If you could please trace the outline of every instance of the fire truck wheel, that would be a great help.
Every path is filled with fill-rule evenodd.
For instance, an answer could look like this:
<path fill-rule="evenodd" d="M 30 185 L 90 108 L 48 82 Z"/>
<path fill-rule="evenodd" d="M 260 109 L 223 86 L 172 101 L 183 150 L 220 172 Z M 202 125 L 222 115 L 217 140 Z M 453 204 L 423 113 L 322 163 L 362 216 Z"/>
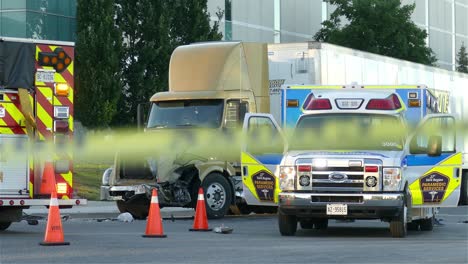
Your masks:
<path fill-rule="evenodd" d="M 425 219 L 423 219 L 419 220 L 420 224 L 419 226 L 420 226 L 421 231 L 431 231 L 433 230 L 434 220 L 434 215 L 433 217 Z"/>
<path fill-rule="evenodd" d="M 0 231 L 6 230 L 11 224 L 11 222 L 0 222 Z"/>
<path fill-rule="evenodd" d="M 123 213 L 127 212 L 126 204 L 125 201 L 121 200 L 117 200 L 116 203 L 118 209 L 120 213 Z"/>
<path fill-rule="evenodd" d="M 406 205 L 404 205 L 399 215 L 390 221 L 390 232 L 393 238 L 394 237 L 401 238 L 406 236 L 407 232 L 407 225 L 406 221 L 407 215 L 407 209 Z"/>
<path fill-rule="evenodd" d="M 215 172 L 216 173 L 210 173 L 204 180 L 202 185 L 204 191 L 207 215 L 211 219 L 223 218 L 227 213 L 232 202 L 232 191 L 231 186 L 223 175 Z"/>
<path fill-rule="evenodd" d="M 292 215 L 286 215 L 281 212 L 281 210 L 278 210 L 278 221 L 280 234 L 283 236 L 294 236 L 297 230 L 297 220 L 296 216 Z"/>

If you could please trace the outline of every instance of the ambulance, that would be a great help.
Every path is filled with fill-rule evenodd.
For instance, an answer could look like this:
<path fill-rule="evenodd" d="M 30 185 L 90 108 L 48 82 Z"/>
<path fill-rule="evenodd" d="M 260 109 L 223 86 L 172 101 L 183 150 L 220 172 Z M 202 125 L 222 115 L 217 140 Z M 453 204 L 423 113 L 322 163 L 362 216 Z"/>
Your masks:
<path fill-rule="evenodd" d="M 460 202 L 466 204 L 468 173 L 462 159 L 464 133 L 459 125 L 461 120 L 449 114 L 449 92 L 433 90 L 423 85 L 383 85 L 363 86 L 359 85 L 331 86 L 283 85 L 275 98 L 287 106 L 272 114 L 247 114 L 244 124 L 244 131 L 254 130 L 256 123 L 270 121 L 279 135 L 282 127 L 295 127 L 287 141 L 274 140 L 288 150 L 284 153 L 271 149 L 260 153 L 254 148 L 246 146 L 242 155 L 243 177 L 249 180 L 257 177 L 278 179 L 278 208 L 279 232 L 286 236 L 295 235 L 298 222 L 303 229 L 326 229 L 330 219 L 352 220 L 359 219 L 379 219 L 390 223 L 390 231 L 393 237 L 404 237 L 409 229 L 432 230 L 437 209 L 441 207 L 456 207 Z"/>

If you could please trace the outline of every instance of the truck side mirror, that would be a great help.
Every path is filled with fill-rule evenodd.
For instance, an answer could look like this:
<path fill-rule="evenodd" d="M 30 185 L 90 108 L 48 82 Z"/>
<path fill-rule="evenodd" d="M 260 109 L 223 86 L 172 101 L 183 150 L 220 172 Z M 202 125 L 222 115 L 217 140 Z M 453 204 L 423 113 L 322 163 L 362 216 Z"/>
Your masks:
<path fill-rule="evenodd" d="M 148 112 L 150 105 L 150 104 L 146 102 L 144 103 L 139 103 L 137 106 L 137 126 L 138 130 L 140 130 L 146 127 L 146 121 L 148 116 Z"/>
<path fill-rule="evenodd" d="M 430 156 L 440 156 L 442 152 L 441 153 L 442 143 L 442 137 L 440 136 L 430 136 L 428 141 L 427 150 L 427 154 Z"/>

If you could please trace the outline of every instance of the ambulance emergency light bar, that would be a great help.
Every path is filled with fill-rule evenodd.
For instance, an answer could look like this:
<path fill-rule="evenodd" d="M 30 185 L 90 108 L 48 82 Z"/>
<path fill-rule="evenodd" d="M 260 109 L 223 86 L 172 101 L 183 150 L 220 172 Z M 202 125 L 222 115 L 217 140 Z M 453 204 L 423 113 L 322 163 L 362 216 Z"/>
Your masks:
<path fill-rule="evenodd" d="M 398 96 L 394 93 L 389 96 L 385 98 L 374 98 L 369 100 L 366 106 L 366 110 L 397 110 L 403 107 Z M 302 106 L 303 110 L 328 110 L 332 109 L 331 101 L 327 98 L 316 98 L 312 92 L 307 97 Z M 364 102 L 364 98 L 338 98 L 334 100 L 336 105 L 339 109 L 346 110 L 360 109 Z"/>

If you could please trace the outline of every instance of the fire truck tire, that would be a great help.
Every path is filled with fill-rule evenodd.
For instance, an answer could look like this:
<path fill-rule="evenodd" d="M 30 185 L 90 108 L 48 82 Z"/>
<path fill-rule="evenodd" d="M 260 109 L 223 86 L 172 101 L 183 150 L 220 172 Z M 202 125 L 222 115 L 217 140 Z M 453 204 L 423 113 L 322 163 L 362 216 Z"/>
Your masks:
<path fill-rule="evenodd" d="M 292 215 L 286 215 L 281 212 L 281 210 L 278 210 L 278 222 L 280 234 L 283 236 L 294 236 L 297 230 L 297 220 L 296 216 Z"/>
<path fill-rule="evenodd" d="M 433 217 L 425 219 L 421 219 L 419 224 L 421 231 L 431 231 L 433 230 L 434 220 L 434 215 Z"/>
<path fill-rule="evenodd" d="M 204 180 L 202 184 L 203 189 L 205 198 L 206 210 L 208 218 L 213 219 L 223 218 L 227 213 L 232 203 L 232 190 L 231 186 L 225 177 L 219 173 L 215 172 L 209 174 Z"/>
<path fill-rule="evenodd" d="M 390 232 L 392 236 L 392 237 L 401 238 L 405 237 L 407 233 L 407 225 L 406 221 L 407 213 L 407 209 L 406 205 L 404 205 L 399 215 L 390 221 Z"/>
<path fill-rule="evenodd" d="M 0 222 L 0 231 L 4 231 L 5 230 L 10 226 L 12 222 Z"/>

